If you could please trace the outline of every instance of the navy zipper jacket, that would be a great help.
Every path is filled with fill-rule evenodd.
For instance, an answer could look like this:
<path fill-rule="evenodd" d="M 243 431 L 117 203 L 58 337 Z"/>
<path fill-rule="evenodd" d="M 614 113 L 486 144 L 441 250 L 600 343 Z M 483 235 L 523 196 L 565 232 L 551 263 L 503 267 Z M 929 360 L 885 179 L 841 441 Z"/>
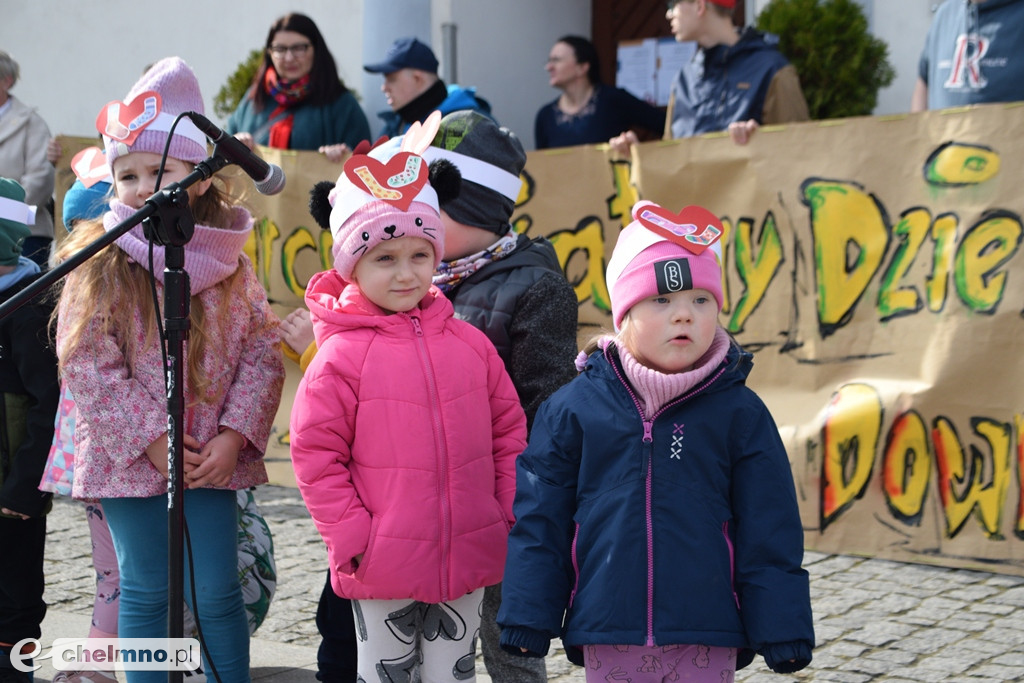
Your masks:
<path fill-rule="evenodd" d="M 750 663 L 755 650 L 778 672 L 796 671 L 810 662 L 813 634 L 808 575 L 802 568 L 803 536 L 789 461 L 772 417 L 762 401 L 745 384 L 752 356 L 733 346 L 724 362 L 703 383 L 661 408 L 650 422 L 643 419 L 640 399 L 627 382 L 612 344 L 591 355 L 583 372 L 544 403 L 537 414 L 526 451 L 517 459 L 517 490 L 499 620 L 502 646 L 509 652 L 544 656 L 551 638 L 561 635 L 571 660 L 582 664 L 577 647 L 590 644 L 698 644 L 739 648 L 738 668 Z"/>

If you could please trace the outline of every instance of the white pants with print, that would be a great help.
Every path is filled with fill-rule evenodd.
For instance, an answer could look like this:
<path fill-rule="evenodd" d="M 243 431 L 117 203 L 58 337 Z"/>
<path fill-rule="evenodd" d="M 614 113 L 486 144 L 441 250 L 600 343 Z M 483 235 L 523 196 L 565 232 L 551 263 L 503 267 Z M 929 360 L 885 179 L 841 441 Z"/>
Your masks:
<path fill-rule="evenodd" d="M 480 611 L 484 589 L 478 589 L 458 599 L 445 603 L 434 604 L 408 600 L 352 600 L 357 636 L 358 675 L 362 683 L 410 683 L 415 680 L 425 683 L 458 683 L 475 681 L 475 650 L 481 620 Z"/>

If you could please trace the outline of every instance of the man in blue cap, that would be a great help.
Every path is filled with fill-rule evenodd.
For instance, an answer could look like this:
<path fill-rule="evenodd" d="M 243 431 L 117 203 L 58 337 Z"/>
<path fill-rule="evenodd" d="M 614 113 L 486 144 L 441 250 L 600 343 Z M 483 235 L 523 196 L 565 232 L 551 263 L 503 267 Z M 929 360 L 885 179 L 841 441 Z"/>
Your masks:
<path fill-rule="evenodd" d="M 488 102 L 477 96 L 475 88 L 463 88 L 457 85 L 446 86 L 437 73 L 438 61 L 430 47 L 413 37 L 399 38 L 390 46 L 381 62 L 364 65 L 365 72 L 384 74 L 384 82 L 381 88 L 391 109 L 378 114 L 385 124 L 381 134 L 390 137 L 403 134 L 413 122 L 423 121 L 435 110 L 440 110 L 443 115 L 456 111 L 469 110 L 480 112 L 490 117 L 490 106 Z"/>

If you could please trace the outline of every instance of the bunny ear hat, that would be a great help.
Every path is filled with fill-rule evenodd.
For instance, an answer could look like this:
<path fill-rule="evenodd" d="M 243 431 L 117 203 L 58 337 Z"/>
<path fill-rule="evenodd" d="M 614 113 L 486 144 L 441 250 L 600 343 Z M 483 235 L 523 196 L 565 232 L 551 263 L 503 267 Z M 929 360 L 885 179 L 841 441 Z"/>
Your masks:
<path fill-rule="evenodd" d="M 448 161 L 439 161 L 429 165 L 421 155 L 434 138 L 441 118 L 440 112 L 434 112 L 423 125 L 415 123 L 403 137 L 390 140 L 378 140 L 372 148 L 367 144 L 360 143 L 335 183 L 320 182 L 311 190 L 310 213 L 321 227 L 330 230 L 334 239 L 333 254 L 335 270 L 348 281 L 359 258 L 381 242 L 405 236 L 422 237 L 433 245 L 436 268 L 443 256 L 444 228 L 440 218 L 439 193 L 444 201 L 458 195 L 461 179 L 458 169 Z"/>

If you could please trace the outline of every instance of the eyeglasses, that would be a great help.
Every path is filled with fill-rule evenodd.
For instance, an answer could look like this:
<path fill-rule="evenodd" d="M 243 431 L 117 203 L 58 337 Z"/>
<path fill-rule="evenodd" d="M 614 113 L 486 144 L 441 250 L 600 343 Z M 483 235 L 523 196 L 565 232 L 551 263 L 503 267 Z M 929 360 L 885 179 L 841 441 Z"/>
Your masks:
<path fill-rule="evenodd" d="M 681 0 L 667 0 L 667 9 L 670 13 Z"/>
<path fill-rule="evenodd" d="M 282 57 L 289 53 L 298 58 L 304 57 L 312 45 L 308 42 L 288 46 L 278 45 L 273 45 L 269 47 L 268 52 L 274 57 Z"/>

